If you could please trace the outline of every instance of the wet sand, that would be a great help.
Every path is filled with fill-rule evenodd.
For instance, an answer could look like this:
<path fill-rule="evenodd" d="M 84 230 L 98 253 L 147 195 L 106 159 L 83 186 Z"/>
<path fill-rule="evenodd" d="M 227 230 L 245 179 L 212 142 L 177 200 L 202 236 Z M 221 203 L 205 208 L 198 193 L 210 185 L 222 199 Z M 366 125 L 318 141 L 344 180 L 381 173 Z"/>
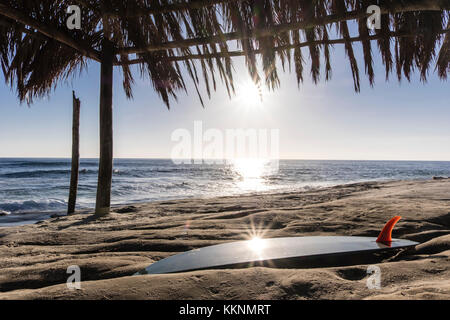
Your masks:
<path fill-rule="evenodd" d="M 450 299 L 450 179 L 424 181 L 371 182 L 345 185 L 311 191 L 155 202 L 115 208 L 110 216 L 98 219 L 86 213 L 49 219 L 35 224 L 0 229 L 0 299 Z M 165 257 L 191 249 L 248 238 L 253 227 L 264 232 L 264 237 L 329 235 L 377 236 L 386 221 L 397 214 L 403 217 L 395 228 L 393 236 L 420 242 L 414 249 L 373 257 L 371 263 L 381 268 L 381 289 L 367 289 L 367 263 L 313 268 L 297 268 L 283 269 L 264 267 L 199 271 L 165 275 L 131 276 L 136 272 Z M 71 265 L 78 265 L 81 269 L 81 290 L 68 290 L 66 268 Z"/>

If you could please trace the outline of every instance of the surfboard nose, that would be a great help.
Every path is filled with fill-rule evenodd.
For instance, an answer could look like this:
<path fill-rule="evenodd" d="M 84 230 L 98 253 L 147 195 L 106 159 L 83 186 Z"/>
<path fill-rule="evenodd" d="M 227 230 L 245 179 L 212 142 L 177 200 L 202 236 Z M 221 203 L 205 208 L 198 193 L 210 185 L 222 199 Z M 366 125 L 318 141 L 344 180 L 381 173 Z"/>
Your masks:
<path fill-rule="evenodd" d="M 381 231 L 376 241 L 376 242 L 387 243 L 391 243 L 392 241 L 392 231 L 395 225 L 401 218 L 401 216 L 396 216 L 392 218 L 385 224 L 385 225 Z"/>

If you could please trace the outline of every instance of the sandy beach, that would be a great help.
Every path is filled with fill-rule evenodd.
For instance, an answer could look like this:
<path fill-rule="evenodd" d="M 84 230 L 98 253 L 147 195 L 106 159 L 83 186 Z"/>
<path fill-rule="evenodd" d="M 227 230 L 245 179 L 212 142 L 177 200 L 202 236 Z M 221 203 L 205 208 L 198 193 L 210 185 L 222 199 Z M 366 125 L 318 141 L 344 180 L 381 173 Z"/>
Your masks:
<path fill-rule="evenodd" d="M 377 182 L 350 184 L 310 191 L 154 202 L 116 208 L 111 215 L 98 219 L 87 213 L 58 217 L 31 225 L 0 228 L 0 299 L 450 299 L 450 180 Z M 421 242 L 414 249 L 376 258 L 371 263 L 381 267 L 381 289 L 367 289 L 367 264 L 313 268 L 282 269 L 261 267 L 201 271 L 164 275 L 131 276 L 136 272 L 161 259 L 180 252 L 210 245 L 246 239 L 252 226 L 264 231 L 264 237 L 328 235 L 377 236 L 386 221 L 397 214 L 403 217 L 395 228 L 393 237 Z M 81 290 L 68 290 L 66 268 L 71 265 L 81 266 Z"/>

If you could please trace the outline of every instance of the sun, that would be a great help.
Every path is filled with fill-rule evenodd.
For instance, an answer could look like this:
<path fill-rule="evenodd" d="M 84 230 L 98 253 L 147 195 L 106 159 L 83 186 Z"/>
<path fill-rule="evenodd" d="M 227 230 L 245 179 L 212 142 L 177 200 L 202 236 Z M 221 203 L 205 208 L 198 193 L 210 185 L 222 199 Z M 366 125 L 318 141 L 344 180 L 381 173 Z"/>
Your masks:
<path fill-rule="evenodd" d="M 263 102 L 264 90 L 262 84 L 256 84 L 250 80 L 239 85 L 237 89 L 237 97 L 239 105 L 248 108 L 257 108 L 262 106 Z"/>

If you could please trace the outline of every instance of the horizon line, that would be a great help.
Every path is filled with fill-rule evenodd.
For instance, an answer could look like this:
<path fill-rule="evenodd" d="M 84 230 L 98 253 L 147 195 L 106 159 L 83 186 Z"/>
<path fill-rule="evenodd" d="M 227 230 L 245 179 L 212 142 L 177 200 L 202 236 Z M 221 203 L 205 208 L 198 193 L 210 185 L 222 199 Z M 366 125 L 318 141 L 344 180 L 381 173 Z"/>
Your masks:
<path fill-rule="evenodd" d="M 322 158 L 281 158 L 277 160 L 298 161 L 381 161 L 379 162 L 385 161 L 408 162 L 450 162 L 450 160 L 441 160 L 419 159 L 413 159 L 415 160 L 407 159 L 344 159 Z M 228 160 L 234 160 L 232 159 L 198 159 L 194 158 L 190 159 L 179 158 L 171 159 L 173 158 L 155 157 L 115 157 L 112 159 L 133 160 L 189 160 L 193 161 L 198 160 L 210 161 L 215 160 L 219 161 Z M 0 156 L 0 159 L 61 159 L 70 160 L 72 157 L 61 157 L 57 156 L 45 157 L 40 157 L 8 156 Z M 80 160 L 98 160 L 100 157 L 80 157 Z M 248 159 L 247 157 L 242 159 Z"/>

